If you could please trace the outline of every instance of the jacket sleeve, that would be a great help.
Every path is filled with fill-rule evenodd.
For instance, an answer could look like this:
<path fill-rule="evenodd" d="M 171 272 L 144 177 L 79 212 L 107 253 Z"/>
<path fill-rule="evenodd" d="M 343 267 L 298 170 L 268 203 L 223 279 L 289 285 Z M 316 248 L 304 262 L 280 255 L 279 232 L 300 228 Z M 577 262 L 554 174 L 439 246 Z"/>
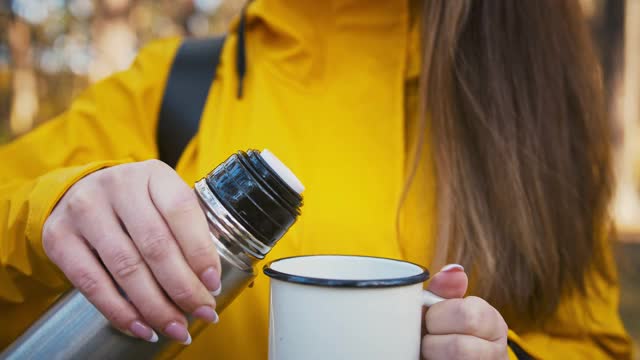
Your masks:
<path fill-rule="evenodd" d="M 83 92 L 66 112 L 12 142 L 0 147 L 0 306 L 23 303 L 32 297 L 43 296 L 43 292 L 58 293 L 67 286 L 65 278 L 47 258 L 42 247 L 42 226 L 55 204 L 74 183 L 87 174 L 105 167 L 125 162 L 145 160 L 156 156 L 155 134 L 156 120 L 167 74 L 179 42 L 178 38 L 155 42 L 143 49 L 130 68 L 98 83 Z"/>
<path fill-rule="evenodd" d="M 517 334 L 509 331 L 509 340 L 521 349 L 533 359 L 632 359 L 632 348 L 631 341 L 624 328 L 618 312 L 619 292 L 615 269 L 615 263 L 609 248 L 605 246 L 607 267 L 606 271 L 610 271 L 614 279 L 608 279 L 599 272 L 593 271 L 588 275 L 588 286 L 586 295 L 581 295 L 576 293 L 565 296 L 555 315 L 538 331 Z M 510 359 L 517 359 L 512 347 L 510 354 Z"/>

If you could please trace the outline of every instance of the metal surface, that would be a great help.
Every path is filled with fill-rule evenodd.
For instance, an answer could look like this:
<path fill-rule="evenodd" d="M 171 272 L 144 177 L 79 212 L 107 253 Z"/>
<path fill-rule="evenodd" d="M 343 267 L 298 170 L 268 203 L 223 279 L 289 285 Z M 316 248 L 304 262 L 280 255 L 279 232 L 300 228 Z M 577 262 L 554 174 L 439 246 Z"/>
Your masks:
<path fill-rule="evenodd" d="M 123 334 L 111 327 L 108 322 L 86 298 L 78 291 L 73 289 L 58 302 L 24 334 L 5 351 L 0 355 L 0 359 L 14 360 L 35 359 L 150 359 L 171 341 L 163 337 L 156 343 L 150 343 Z M 217 311 L 222 312 L 245 287 L 249 285 L 254 277 L 254 272 L 241 270 L 221 256 L 222 270 L 222 293 L 217 298 Z M 192 337 L 198 335 L 192 332 Z"/>
<path fill-rule="evenodd" d="M 150 343 L 123 334 L 111 327 L 108 322 L 97 310 L 79 291 L 74 289 L 67 294 L 50 309 L 19 338 L 0 355 L 0 360 L 47 359 L 149 359 L 165 348 L 172 341 L 162 337 L 157 343 Z M 242 290 L 246 288 L 255 277 L 254 264 L 272 249 L 261 244 L 229 214 L 212 193 L 204 181 L 196 183 L 196 191 L 208 220 L 213 240 L 216 244 L 221 259 L 222 293 L 216 298 L 218 314 L 222 312 Z M 200 321 L 190 322 L 190 330 L 192 337 L 196 338 L 206 325 Z"/>
<path fill-rule="evenodd" d="M 140 357 L 140 354 L 152 353 L 156 344 L 147 343 L 122 334 L 110 326 L 107 321 L 79 291 L 74 290 L 66 295 L 11 346 L 1 355 L 0 359 L 81 359 L 96 358 L 107 359 Z"/>

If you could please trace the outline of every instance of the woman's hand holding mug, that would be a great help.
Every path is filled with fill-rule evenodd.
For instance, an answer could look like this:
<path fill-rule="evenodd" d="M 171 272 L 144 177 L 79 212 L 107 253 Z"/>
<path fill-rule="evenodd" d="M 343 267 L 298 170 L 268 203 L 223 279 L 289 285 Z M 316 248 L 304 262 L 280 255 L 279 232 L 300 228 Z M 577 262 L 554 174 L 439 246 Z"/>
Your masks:
<path fill-rule="evenodd" d="M 421 352 L 423 357 L 428 360 L 435 359 L 508 359 L 507 344 L 507 334 L 508 328 L 503 318 L 498 311 L 483 299 L 472 296 L 462 298 L 467 290 L 468 278 L 461 265 L 451 264 L 446 266 L 431 279 L 428 290 L 446 299 L 428 308 L 425 315 L 426 334 L 423 338 Z"/>

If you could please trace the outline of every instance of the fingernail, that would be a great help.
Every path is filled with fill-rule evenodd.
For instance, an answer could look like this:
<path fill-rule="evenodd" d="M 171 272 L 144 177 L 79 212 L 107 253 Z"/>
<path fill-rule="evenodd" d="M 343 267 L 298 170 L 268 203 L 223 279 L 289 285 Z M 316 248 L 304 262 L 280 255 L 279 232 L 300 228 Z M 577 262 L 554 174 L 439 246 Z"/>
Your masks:
<path fill-rule="evenodd" d="M 464 272 L 464 267 L 458 264 L 449 264 L 445 266 L 439 271 L 444 272 Z"/>
<path fill-rule="evenodd" d="M 219 296 L 221 294 L 222 288 L 222 284 L 220 283 L 217 289 L 213 291 L 212 290 L 212 295 L 215 297 Z"/>
<path fill-rule="evenodd" d="M 158 336 L 155 331 L 148 326 L 139 321 L 135 321 L 131 323 L 129 328 L 129 332 L 135 336 L 150 342 L 154 343 L 158 341 Z"/>
<path fill-rule="evenodd" d="M 191 344 L 192 338 L 185 326 L 177 322 L 172 322 L 164 329 L 164 333 L 168 336 L 181 343 L 184 345 L 188 345 Z"/>
<path fill-rule="evenodd" d="M 216 269 L 212 267 L 210 267 L 203 272 L 200 277 L 202 282 L 209 291 L 215 296 L 220 295 L 215 293 L 216 291 L 220 292 L 221 286 L 220 275 Z"/>
<path fill-rule="evenodd" d="M 192 313 L 192 315 L 198 318 L 208 322 L 211 323 L 217 323 L 218 319 L 219 319 L 218 315 L 212 307 L 208 306 L 205 305 L 198 308 Z"/>

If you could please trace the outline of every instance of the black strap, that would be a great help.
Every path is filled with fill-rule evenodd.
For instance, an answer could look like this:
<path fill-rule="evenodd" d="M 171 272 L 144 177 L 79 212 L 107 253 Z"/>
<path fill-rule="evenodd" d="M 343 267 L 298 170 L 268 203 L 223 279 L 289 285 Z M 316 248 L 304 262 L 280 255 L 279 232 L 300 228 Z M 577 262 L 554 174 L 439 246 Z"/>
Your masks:
<path fill-rule="evenodd" d="M 173 62 L 164 93 L 157 126 L 157 143 L 159 154 L 159 159 L 171 166 L 175 167 L 184 149 L 197 132 L 202 114 L 211 85 L 214 80 L 225 36 L 213 38 L 199 39 L 189 39 L 184 41 L 178 50 Z"/>
<path fill-rule="evenodd" d="M 508 345 L 512 350 L 516 356 L 517 360 L 533 360 L 533 358 L 516 343 L 510 340 L 508 340 Z"/>

